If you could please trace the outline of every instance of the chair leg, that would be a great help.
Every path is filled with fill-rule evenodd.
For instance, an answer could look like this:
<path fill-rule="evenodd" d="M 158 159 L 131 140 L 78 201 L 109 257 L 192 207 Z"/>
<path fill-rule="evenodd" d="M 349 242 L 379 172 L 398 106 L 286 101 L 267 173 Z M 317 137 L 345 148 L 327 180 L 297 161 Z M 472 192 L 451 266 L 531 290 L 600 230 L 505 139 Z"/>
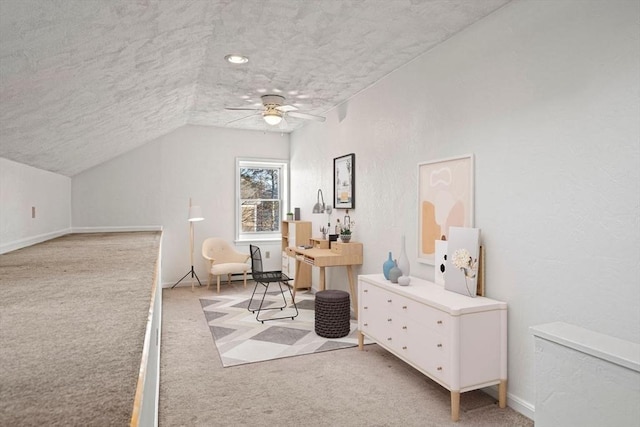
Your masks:
<path fill-rule="evenodd" d="M 218 275 L 217 278 L 217 292 L 219 295 L 220 291 L 220 275 Z"/>
<path fill-rule="evenodd" d="M 295 281 L 294 281 L 292 294 L 292 301 L 293 299 L 295 303 L 295 296 L 296 292 Z M 291 288 L 290 291 L 291 293 Z"/>
<path fill-rule="evenodd" d="M 296 315 L 290 318 L 292 319 L 292 320 L 299 315 L 299 312 L 297 308 L 297 303 L 296 305 L 295 300 L 290 287 L 285 282 L 285 286 L 289 291 L 290 295 L 292 299 L 292 304 L 296 312 Z M 284 296 L 284 291 L 283 293 L 283 298 Z M 280 283 L 282 283 L 281 281 Z M 286 303 L 286 300 L 285 301 Z"/>
<path fill-rule="evenodd" d="M 256 320 L 259 320 L 258 317 L 263 305 L 266 294 L 268 290 L 268 283 L 264 284 L 265 283 L 256 282 L 253 292 L 248 305 L 247 309 L 252 313 L 259 312 L 256 316 Z M 265 288 L 259 305 L 257 309 L 253 309 L 251 308 L 253 301 L 258 285 L 262 285 Z"/>
<path fill-rule="evenodd" d="M 251 313 L 256 313 L 256 320 L 262 323 L 266 321 L 284 319 L 289 318 L 293 319 L 299 315 L 299 311 L 295 302 L 292 295 L 292 303 L 295 310 L 295 315 L 291 316 L 291 315 L 261 319 L 260 316 L 261 312 L 267 310 L 271 310 L 278 309 L 282 311 L 283 309 L 288 307 L 283 286 L 283 282 L 277 282 L 283 299 L 283 306 L 263 308 L 264 303 L 265 299 L 268 289 L 269 283 L 260 283 L 256 282 L 256 285 L 253 292 L 247 308 Z M 255 293 L 257 289 L 258 284 L 262 285 L 265 288 L 259 305 L 257 309 L 251 309 L 251 307 Z M 288 285 L 285 285 L 288 289 Z M 290 294 L 291 294 L 290 288 L 289 290 Z"/>
<path fill-rule="evenodd" d="M 244 271 L 243 280 L 244 284 L 244 288 L 248 287 L 247 286 L 247 271 Z"/>
<path fill-rule="evenodd" d="M 231 279 L 232 275 L 230 272 L 228 275 L 228 285 L 232 284 L 231 283 Z"/>
<path fill-rule="evenodd" d="M 256 281 L 253 292 L 248 305 L 247 310 L 253 313 L 256 310 L 251 310 L 251 307 L 255 293 L 259 284 L 261 283 L 257 282 Z"/>

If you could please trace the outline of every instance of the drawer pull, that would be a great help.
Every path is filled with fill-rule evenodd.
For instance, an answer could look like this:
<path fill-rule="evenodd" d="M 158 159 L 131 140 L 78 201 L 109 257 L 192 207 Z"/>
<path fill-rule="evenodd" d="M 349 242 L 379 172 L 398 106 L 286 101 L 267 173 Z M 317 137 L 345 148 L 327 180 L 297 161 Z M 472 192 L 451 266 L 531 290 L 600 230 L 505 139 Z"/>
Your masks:
<path fill-rule="evenodd" d="M 442 320 L 438 320 L 437 323 L 438 324 L 440 325 L 444 323 L 443 322 Z"/>
<path fill-rule="evenodd" d="M 390 303 L 393 301 L 390 299 L 388 299 L 387 302 Z"/>
<path fill-rule="evenodd" d="M 368 292 L 368 289 L 364 289 L 363 292 L 366 293 Z"/>
<path fill-rule="evenodd" d="M 403 330 L 407 330 L 407 326 L 406 325 L 402 327 Z"/>
<path fill-rule="evenodd" d="M 368 306 L 367 306 L 362 307 L 366 310 L 367 308 L 368 310 Z"/>
<path fill-rule="evenodd" d="M 392 337 L 388 337 L 387 340 L 388 341 L 392 341 Z"/>
<path fill-rule="evenodd" d="M 402 349 L 405 350 L 407 349 L 407 346 L 403 346 Z"/>
<path fill-rule="evenodd" d="M 387 321 L 390 322 L 392 321 L 392 318 L 388 318 Z"/>
<path fill-rule="evenodd" d="M 436 345 L 438 346 L 436 347 L 441 348 L 442 346 L 442 344 L 440 343 Z"/>
<path fill-rule="evenodd" d="M 406 304 L 405 306 L 401 307 L 406 310 L 407 308 Z"/>
<path fill-rule="evenodd" d="M 368 323 L 364 323 L 365 328 L 367 325 L 368 327 Z"/>
<path fill-rule="evenodd" d="M 438 367 L 437 368 L 438 371 L 442 371 L 444 369 L 440 366 Z"/>

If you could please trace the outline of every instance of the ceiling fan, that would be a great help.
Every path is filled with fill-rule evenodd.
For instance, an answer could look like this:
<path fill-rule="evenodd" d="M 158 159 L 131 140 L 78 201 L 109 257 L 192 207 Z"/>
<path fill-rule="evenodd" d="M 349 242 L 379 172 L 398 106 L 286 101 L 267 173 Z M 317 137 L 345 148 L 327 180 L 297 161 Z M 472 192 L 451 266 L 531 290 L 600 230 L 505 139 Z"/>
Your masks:
<path fill-rule="evenodd" d="M 261 115 L 266 123 L 273 126 L 278 125 L 282 128 L 286 127 L 286 123 L 285 116 L 289 116 L 302 119 L 324 122 L 327 119 L 324 117 L 298 111 L 298 108 L 292 105 L 284 105 L 285 97 L 278 95 L 263 95 L 261 97 L 263 108 L 231 107 L 224 108 L 227 110 L 240 111 L 257 111 L 259 112 L 228 122 L 227 124 L 233 123 L 251 117 Z"/>

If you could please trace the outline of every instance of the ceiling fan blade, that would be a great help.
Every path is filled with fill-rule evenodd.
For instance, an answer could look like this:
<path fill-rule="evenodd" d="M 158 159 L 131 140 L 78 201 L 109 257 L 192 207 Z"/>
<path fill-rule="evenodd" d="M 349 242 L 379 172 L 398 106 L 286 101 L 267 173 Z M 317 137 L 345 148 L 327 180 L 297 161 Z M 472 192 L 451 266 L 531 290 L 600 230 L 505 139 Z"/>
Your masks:
<path fill-rule="evenodd" d="M 289 116 L 304 119 L 312 120 L 320 122 L 323 122 L 327 119 L 324 117 L 296 111 L 292 111 L 287 113 Z"/>
<path fill-rule="evenodd" d="M 225 107 L 225 110 L 238 111 L 260 111 L 263 109 L 261 108 L 255 108 L 237 107 Z"/>
<path fill-rule="evenodd" d="M 284 105 L 276 107 L 276 109 L 283 112 L 287 112 L 294 111 L 298 110 L 298 108 L 292 105 Z"/>
<path fill-rule="evenodd" d="M 282 119 L 279 124 L 279 129 L 283 130 L 287 128 L 288 126 L 288 124 L 284 116 L 284 114 L 282 118 Z"/>
<path fill-rule="evenodd" d="M 259 113 L 255 113 L 247 116 L 242 117 L 231 121 L 227 122 L 227 125 L 240 121 L 246 119 L 250 117 L 258 116 L 261 114 Z"/>

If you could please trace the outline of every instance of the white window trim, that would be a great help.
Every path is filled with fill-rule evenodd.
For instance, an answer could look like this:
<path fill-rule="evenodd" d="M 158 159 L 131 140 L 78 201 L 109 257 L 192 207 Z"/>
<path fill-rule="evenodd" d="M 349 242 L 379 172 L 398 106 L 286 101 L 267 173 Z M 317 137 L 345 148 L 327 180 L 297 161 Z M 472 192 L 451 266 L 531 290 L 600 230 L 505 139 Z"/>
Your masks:
<path fill-rule="evenodd" d="M 285 159 L 250 158 L 236 157 L 235 182 L 234 210 L 235 226 L 235 242 L 240 244 L 244 243 L 261 242 L 276 242 L 281 241 L 281 232 L 265 234 L 258 237 L 254 234 L 242 233 L 240 219 L 240 171 L 241 167 L 251 166 L 260 167 L 262 166 L 269 167 L 277 166 L 282 168 L 282 176 L 281 178 L 284 183 L 282 187 L 281 219 L 284 219 L 289 209 L 289 161 Z"/>

